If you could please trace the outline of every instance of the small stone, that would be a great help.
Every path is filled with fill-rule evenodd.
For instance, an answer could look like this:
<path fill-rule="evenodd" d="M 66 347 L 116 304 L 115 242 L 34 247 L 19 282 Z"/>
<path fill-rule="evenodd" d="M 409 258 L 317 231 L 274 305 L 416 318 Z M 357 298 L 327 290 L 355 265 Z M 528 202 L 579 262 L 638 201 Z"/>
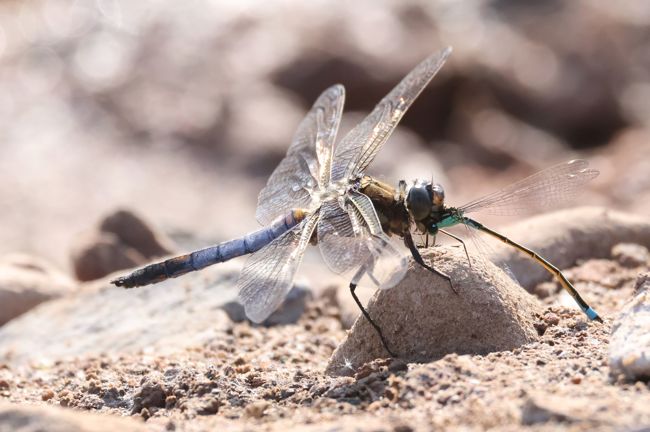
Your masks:
<path fill-rule="evenodd" d="M 521 420 L 524 425 L 532 425 L 553 422 L 573 423 L 581 419 L 576 416 L 582 412 L 584 407 L 578 407 L 579 401 L 573 401 L 567 398 L 548 395 L 537 396 L 529 397 L 522 407 L 522 411 Z"/>
<path fill-rule="evenodd" d="M 116 271 L 145 264 L 154 258 L 168 255 L 173 252 L 172 242 L 163 234 L 154 230 L 143 218 L 128 210 L 117 210 L 103 218 L 100 222 L 98 227 L 87 233 L 80 235 L 75 242 L 71 252 L 71 258 L 77 278 L 82 281 L 88 281 L 100 278 Z"/>
<path fill-rule="evenodd" d="M 123 244 L 132 248 L 148 259 L 169 254 L 173 249 L 171 242 L 166 236 L 152 228 L 152 225 L 145 221 L 143 217 L 129 210 L 119 209 L 104 217 L 99 226 L 99 231 L 102 232 L 115 234 Z"/>
<path fill-rule="evenodd" d="M 557 284 L 555 282 L 547 281 L 538 284 L 534 286 L 532 293 L 539 298 L 542 299 L 548 298 L 556 292 L 557 292 L 558 288 Z"/>
<path fill-rule="evenodd" d="M 160 408 L 165 407 L 166 399 L 165 391 L 162 383 L 157 381 L 156 379 L 147 377 L 142 385 L 133 398 L 134 404 L 132 409 L 132 413 L 141 413 L 149 408 L 156 407 Z"/>
<path fill-rule="evenodd" d="M 559 324 L 560 320 L 560 318 L 554 313 L 550 312 L 545 314 L 543 320 L 550 326 L 555 326 Z"/>
<path fill-rule="evenodd" d="M 169 395 L 165 400 L 165 407 L 166 409 L 170 409 L 174 407 L 176 405 L 177 401 L 177 397 L 173 395 Z"/>
<path fill-rule="evenodd" d="M 269 406 L 269 403 L 265 401 L 258 401 L 250 404 L 246 406 L 245 411 L 246 416 L 253 418 L 261 418 L 264 414 L 266 410 Z"/>
<path fill-rule="evenodd" d="M 197 414 L 202 415 L 213 415 L 217 413 L 219 409 L 223 404 L 219 398 L 215 397 L 211 397 L 203 403 L 201 407 L 197 410 Z"/>
<path fill-rule="evenodd" d="M 50 389 L 45 389 L 41 394 L 41 398 L 43 401 L 47 401 L 51 399 L 55 396 L 54 392 Z"/>
<path fill-rule="evenodd" d="M 581 383 L 582 381 L 582 377 L 580 375 L 576 375 L 571 378 L 571 383 L 576 385 Z"/>
<path fill-rule="evenodd" d="M 632 243 L 619 243 L 612 248 L 611 255 L 615 259 L 623 266 L 632 268 L 641 266 L 647 263 L 650 256 L 650 254 L 647 248 L 641 245 Z"/>
<path fill-rule="evenodd" d="M 630 380 L 640 380 L 650 378 L 650 335 L 647 330 L 650 326 L 650 279 L 647 274 L 641 274 L 637 280 L 637 289 L 635 297 L 626 304 L 613 324 L 609 354 L 611 374 L 615 376 L 621 374 Z"/>
<path fill-rule="evenodd" d="M 110 233 L 93 233 L 81 234 L 76 240 L 71 253 L 71 258 L 76 278 L 81 281 L 89 281 L 98 279 L 116 271 L 137 266 L 143 264 L 148 260 L 134 249 L 121 243 L 118 237 Z"/>

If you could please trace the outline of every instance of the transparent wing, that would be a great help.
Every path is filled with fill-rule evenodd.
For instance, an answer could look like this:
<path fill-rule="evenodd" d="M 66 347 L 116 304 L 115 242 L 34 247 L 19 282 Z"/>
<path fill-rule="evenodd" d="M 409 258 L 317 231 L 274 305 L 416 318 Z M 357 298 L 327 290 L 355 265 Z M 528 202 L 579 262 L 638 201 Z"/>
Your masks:
<path fill-rule="evenodd" d="M 239 301 L 244 306 L 246 314 L 253 322 L 262 322 L 275 310 L 280 306 L 290 289 L 296 272 L 319 218 L 319 212 L 310 215 L 299 225 L 293 229 L 288 231 L 249 257 L 238 281 Z"/>
<path fill-rule="evenodd" d="M 588 162 L 584 160 L 572 160 L 546 169 L 491 194 L 471 202 L 459 208 L 461 212 L 466 213 L 482 211 L 488 214 L 503 215 L 509 215 L 525 213 L 534 210 L 547 209 L 555 207 L 560 203 L 572 200 L 588 181 L 592 180 L 600 173 L 596 170 L 588 168 Z"/>
<path fill-rule="evenodd" d="M 330 177 L 333 144 L 338 130 L 345 97 L 345 91 L 342 85 L 334 85 L 326 90 L 321 94 L 299 126 L 285 157 L 271 175 L 265 187 L 259 194 L 256 218 L 260 224 L 266 225 L 280 215 L 293 208 L 310 208 L 312 201 L 310 190 L 325 188 L 329 182 Z"/>
<path fill-rule="evenodd" d="M 449 47 L 444 50 L 430 56 L 412 70 L 389 94 L 385 96 L 368 116 L 342 139 L 335 149 L 332 170 L 332 181 L 354 178 L 361 174 L 372 161 L 377 153 L 388 138 L 404 114 L 425 87 L 440 69 L 452 51 Z"/>
<path fill-rule="evenodd" d="M 351 192 L 337 200 L 328 200 L 323 203 L 321 209 L 321 217 L 317 229 L 317 236 L 321 253 L 325 262 L 332 271 L 338 274 L 344 273 L 359 266 L 368 259 L 369 250 L 365 243 L 367 237 L 373 234 L 383 234 L 380 223 L 371 200 L 366 196 L 358 192 Z"/>
<path fill-rule="evenodd" d="M 345 199 L 343 208 L 338 201 L 326 201 L 321 208 L 322 216 L 318 224 L 318 240 L 322 256 L 330 269 L 336 273 L 346 273 L 361 266 L 365 266 L 369 276 L 374 283 L 381 288 L 390 288 L 402 279 L 407 269 L 407 258 L 401 250 L 393 245 L 388 237 L 381 229 L 380 223 L 372 204 L 367 196 L 359 193 L 351 193 Z"/>
<path fill-rule="evenodd" d="M 373 235 L 366 245 L 372 258 L 365 263 L 368 275 L 375 285 L 382 289 L 388 289 L 393 287 L 402 280 L 405 275 L 408 268 L 408 260 L 406 255 L 390 241 L 390 239 L 386 234 L 382 233 L 378 235 Z"/>

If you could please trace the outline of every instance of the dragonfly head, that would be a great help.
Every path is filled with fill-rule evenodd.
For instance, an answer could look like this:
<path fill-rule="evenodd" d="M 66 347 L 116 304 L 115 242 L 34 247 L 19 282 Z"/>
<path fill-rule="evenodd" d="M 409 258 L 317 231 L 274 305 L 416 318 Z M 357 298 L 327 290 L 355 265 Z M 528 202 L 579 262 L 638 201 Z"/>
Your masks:
<path fill-rule="evenodd" d="M 409 213 L 416 222 L 420 222 L 430 217 L 435 213 L 440 213 L 444 208 L 444 199 L 445 197 L 444 190 L 441 185 L 426 181 L 416 180 L 412 186 L 408 190 L 405 201 Z"/>

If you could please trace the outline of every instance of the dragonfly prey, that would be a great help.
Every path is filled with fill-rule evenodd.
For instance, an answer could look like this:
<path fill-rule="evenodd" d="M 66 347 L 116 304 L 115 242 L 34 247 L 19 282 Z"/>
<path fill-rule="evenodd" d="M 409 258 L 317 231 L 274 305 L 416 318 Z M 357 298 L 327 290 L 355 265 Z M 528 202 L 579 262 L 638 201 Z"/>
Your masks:
<path fill-rule="evenodd" d="M 252 322 L 262 322 L 282 303 L 289 290 L 308 243 L 317 244 L 328 267 L 337 274 L 354 273 L 349 286 L 352 295 L 364 316 L 375 329 L 387 351 L 393 355 L 379 327 L 372 319 L 354 292 L 364 275 L 380 288 L 392 288 L 402 279 L 409 267 L 405 251 L 391 243 L 391 237 L 401 238 L 416 263 L 448 281 L 453 290 L 451 279 L 424 261 L 412 236 L 415 231 L 433 236 L 441 233 L 460 239 L 445 229 L 455 225 L 463 225 L 483 232 L 526 253 L 556 277 L 590 319 L 599 319 L 598 315 L 582 298 L 562 272 L 541 256 L 465 215 L 475 211 L 510 209 L 529 204 L 549 207 L 571 197 L 589 180 L 598 174 L 583 161 L 573 161 L 550 168 L 498 192 L 461 207 L 447 207 L 443 187 L 428 181 L 416 181 L 410 185 L 401 180 L 396 188 L 368 175 L 365 171 L 410 106 L 443 65 L 451 52 L 450 47 L 428 57 L 413 69 L 392 91 L 385 96 L 368 116 L 335 145 L 345 97 L 344 86 L 334 85 L 322 93 L 299 126 L 286 155 L 259 194 L 256 218 L 265 227 L 243 237 L 147 266 L 112 282 L 116 285 L 128 288 L 155 283 L 243 255 L 249 255 L 238 281 L 239 299 Z"/>

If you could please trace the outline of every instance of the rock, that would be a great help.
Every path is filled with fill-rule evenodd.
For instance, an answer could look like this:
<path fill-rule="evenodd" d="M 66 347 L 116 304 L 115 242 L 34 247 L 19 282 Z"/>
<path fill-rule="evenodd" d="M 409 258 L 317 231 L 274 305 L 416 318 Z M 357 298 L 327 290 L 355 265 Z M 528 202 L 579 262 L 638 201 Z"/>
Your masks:
<path fill-rule="evenodd" d="M 634 243 L 650 247 L 650 222 L 648 218 L 597 207 L 579 207 L 580 208 L 567 209 L 530 218 L 499 230 L 501 233 L 535 251 L 561 269 L 570 267 L 580 259 L 609 257 L 614 246 L 620 243 Z M 519 283 L 528 290 L 532 290 L 536 284 L 552 278 L 546 270 L 526 256 L 509 246 L 495 243 L 495 251 L 492 260 L 499 265 L 506 264 L 516 277 Z"/>
<path fill-rule="evenodd" d="M 136 214 L 129 210 L 120 209 L 108 215 L 100 222 L 99 229 L 102 232 L 114 234 L 123 244 L 136 250 L 143 256 L 148 259 L 169 254 L 174 250 L 170 240 L 163 234 L 154 230 L 141 216 Z"/>
<path fill-rule="evenodd" d="M 134 267 L 145 264 L 154 258 L 170 254 L 174 249 L 171 245 L 171 240 L 167 239 L 162 233 L 156 232 L 139 216 L 128 210 L 118 210 L 103 218 L 97 229 L 79 237 L 71 250 L 71 258 L 76 277 L 83 282 L 98 279 L 116 271 Z"/>
<path fill-rule="evenodd" d="M 614 377 L 621 374 L 630 380 L 650 379 L 650 335 L 647 330 L 650 326 L 650 273 L 643 273 L 638 278 L 636 284 L 636 296 L 626 304 L 613 324 L 609 351 L 611 373 Z"/>
<path fill-rule="evenodd" d="M 143 424 L 131 419 L 99 414 L 94 414 L 50 406 L 43 406 L 21 405 L 4 402 L 0 402 L 0 432 L 12 432 L 16 431 L 27 432 L 38 432 L 42 431 L 55 432 L 106 432 L 113 431 L 136 432 L 147 430 Z"/>
<path fill-rule="evenodd" d="M 484 354 L 495 351 L 512 349 L 537 339 L 534 314 L 539 312 L 540 306 L 536 300 L 513 282 L 504 272 L 486 260 L 472 258 L 471 269 L 463 251 L 453 247 L 441 247 L 424 251 L 425 262 L 435 262 L 435 267 L 450 276 L 458 293 L 454 293 L 446 280 L 432 274 L 412 261 L 406 276 L 397 286 L 389 290 L 378 291 L 367 306 L 368 312 L 382 329 L 390 347 L 404 362 L 426 362 L 440 358 L 449 353 L 470 354 Z M 359 317 L 347 337 L 335 351 L 329 361 L 326 372 L 331 375 L 349 374 L 355 367 L 379 357 L 387 356 L 377 334 L 365 318 Z"/>
<path fill-rule="evenodd" d="M 72 261 L 75 275 L 79 281 L 89 281 L 98 279 L 116 271 L 123 269 L 131 268 L 145 263 L 148 260 L 136 250 L 123 244 L 115 234 L 98 232 L 91 232 L 77 239 L 76 243 L 71 253 Z"/>
<path fill-rule="evenodd" d="M 647 263 L 650 255 L 646 247 L 638 244 L 630 243 L 619 243 L 612 248 L 612 258 L 616 259 L 620 264 L 626 267 L 636 267 L 641 266 Z"/>
<path fill-rule="evenodd" d="M 268 326 L 292 324 L 298 321 L 305 310 L 307 301 L 313 298 L 311 290 L 304 286 L 295 285 L 288 293 L 282 305 L 269 316 L 261 325 Z M 244 307 L 236 301 L 232 301 L 223 305 L 222 309 L 227 313 L 230 319 L 234 322 L 238 322 L 249 321 L 245 314 Z"/>
<path fill-rule="evenodd" d="M 45 301 L 64 295 L 74 290 L 75 285 L 72 280 L 48 263 L 38 258 L 27 255 L 16 254 L 3 257 L 0 261 L 0 326 Z"/>
<path fill-rule="evenodd" d="M 573 398 L 550 395 L 540 395 L 529 396 L 522 408 L 521 421 L 523 425 L 532 425 L 550 422 L 557 422 L 570 423 L 587 420 L 589 418 L 583 413 L 587 412 L 585 401 Z"/>

